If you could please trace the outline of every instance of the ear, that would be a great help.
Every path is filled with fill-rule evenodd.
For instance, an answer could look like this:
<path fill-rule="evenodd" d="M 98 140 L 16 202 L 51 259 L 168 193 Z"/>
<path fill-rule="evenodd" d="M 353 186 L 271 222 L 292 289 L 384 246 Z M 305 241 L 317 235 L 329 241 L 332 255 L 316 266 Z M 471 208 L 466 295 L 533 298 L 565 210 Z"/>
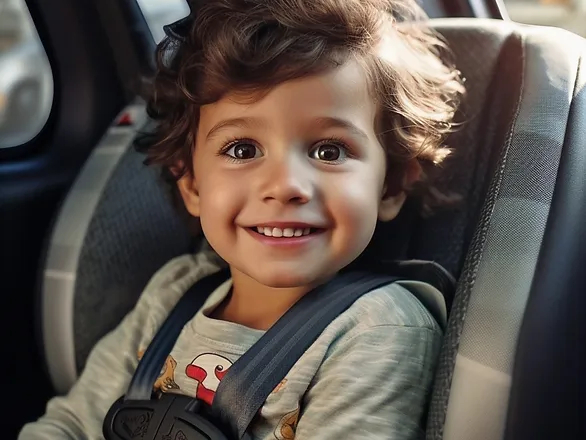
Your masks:
<path fill-rule="evenodd" d="M 191 172 L 187 172 L 177 181 L 177 185 L 185 206 L 187 210 L 192 216 L 196 217 L 200 217 L 200 200 L 198 191 L 196 185 L 195 179 Z"/>
<path fill-rule="evenodd" d="M 400 192 L 393 194 L 388 194 L 386 186 L 383 190 L 383 197 L 380 203 L 378 217 L 380 221 L 392 221 L 399 213 L 404 204 L 407 197 L 405 191 L 401 190 Z M 421 176 L 422 170 L 420 165 L 415 159 L 405 165 L 402 188 L 410 188 Z"/>
<path fill-rule="evenodd" d="M 379 210 L 378 215 L 379 220 L 384 222 L 393 220 L 397 216 L 401 209 L 406 199 L 406 194 L 402 191 L 397 194 L 383 198 L 379 206 Z"/>

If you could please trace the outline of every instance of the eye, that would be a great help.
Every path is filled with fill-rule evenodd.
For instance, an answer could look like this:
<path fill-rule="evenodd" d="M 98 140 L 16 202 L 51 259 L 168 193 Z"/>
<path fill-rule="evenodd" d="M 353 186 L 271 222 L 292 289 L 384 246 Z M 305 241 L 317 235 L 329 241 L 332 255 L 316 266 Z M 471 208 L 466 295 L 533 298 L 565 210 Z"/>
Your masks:
<path fill-rule="evenodd" d="M 332 141 L 326 141 L 314 147 L 310 152 L 310 156 L 314 159 L 326 162 L 339 162 L 345 160 L 347 157 L 347 148 L 344 146 Z"/>
<path fill-rule="evenodd" d="M 229 144 L 223 154 L 227 155 L 234 159 L 241 160 L 248 160 L 263 156 L 262 155 L 260 149 L 251 141 L 244 140 L 240 140 Z"/>

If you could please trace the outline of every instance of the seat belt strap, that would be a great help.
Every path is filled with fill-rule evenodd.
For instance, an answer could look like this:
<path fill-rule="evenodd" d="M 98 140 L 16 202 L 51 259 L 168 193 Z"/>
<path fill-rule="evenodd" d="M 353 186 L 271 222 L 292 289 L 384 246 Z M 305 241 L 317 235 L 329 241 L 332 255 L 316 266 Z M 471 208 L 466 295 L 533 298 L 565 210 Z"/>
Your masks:
<path fill-rule="evenodd" d="M 297 302 L 246 352 L 228 369 L 217 390 L 212 405 L 212 413 L 230 433 L 233 438 L 242 439 L 252 421 L 270 394 L 298 360 L 332 321 L 354 303 L 359 297 L 372 290 L 400 279 L 395 277 L 357 272 L 349 272 L 338 276 L 308 293 Z"/>
<path fill-rule="evenodd" d="M 214 291 L 218 287 L 230 277 L 229 269 L 225 269 L 203 278 L 197 282 L 182 296 L 169 315 L 147 348 L 138 365 L 125 396 L 124 400 L 150 400 L 153 392 L 153 386 L 165 364 L 167 357 L 172 350 L 178 337 L 186 323 L 191 319 L 204 304 L 206 300 Z"/>
<path fill-rule="evenodd" d="M 216 392 L 210 413 L 233 438 L 241 439 L 245 437 L 248 427 L 270 394 L 298 360 L 333 320 L 353 304 L 359 297 L 377 288 L 402 279 L 398 277 L 362 272 L 349 272 L 340 274 L 309 292 L 298 301 L 245 353 L 228 369 Z M 200 280 L 183 295 L 149 345 L 134 374 L 124 400 L 151 400 L 153 386 L 182 329 L 204 304 L 209 295 L 229 277 L 229 270 L 223 270 Z"/>

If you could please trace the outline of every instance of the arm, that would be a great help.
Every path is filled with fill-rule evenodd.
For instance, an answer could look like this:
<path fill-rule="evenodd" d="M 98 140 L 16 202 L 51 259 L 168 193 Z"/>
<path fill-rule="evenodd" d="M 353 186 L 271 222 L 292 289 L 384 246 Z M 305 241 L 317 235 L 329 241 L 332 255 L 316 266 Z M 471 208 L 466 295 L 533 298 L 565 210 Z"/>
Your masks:
<path fill-rule="evenodd" d="M 45 415 L 35 422 L 25 425 L 19 434 L 18 440 L 62 440 L 101 439 L 103 419 L 112 404 L 125 393 L 131 378 L 138 364 L 138 351 L 146 346 L 184 292 L 199 279 L 218 270 L 219 260 L 214 252 L 205 248 L 195 255 L 184 255 L 171 260 L 152 277 L 135 307 L 123 320 L 119 326 L 97 343 L 88 358 L 84 371 L 67 396 L 54 398 L 48 403 Z"/>
<path fill-rule="evenodd" d="M 148 304 L 144 302 L 137 304 L 135 309 L 128 314 L 117 328 L 100 340 L 96 345 L 88 358 L 86 367 L 77 382 L 66 396 L 56 397 L 49 401 L 46 412 L 38 421 L 25 425 L 19 435 L 18 440 L 87 439 L 95 439 L 102 438 L 102 422 L 111 404 L 123 394 L 138 363 L 137 353 L 148 315 Z"/>
<path fill-rule="evenodd" d="M 125 393 L 132 376 L 138 364 L 138 352 L 146 347 L 171 310 L 185 291 L 199 279 L 218 270 L 219 259 L 213 251 L 204 248 L 195 255 L 184 255 L 171 260 L 152 277 L 135 307 L 123 320 L 119 326 L 97 343 L 88 358 L 84 371 L 67 396 L 54 398 L 48 403 L 46 413 L 37 421 L 24 426 L 19 435 L 18 440 L 30 440 L 101 439 L 103 419 L 112 404 Z"/>
<path fill-rule="evenodd" d="M 432 328 L 383 325 L 371 328 L 346 340 L 342 339 L 334 346 L 330 347 L 330 352 L 320 368 L 304 400 L 295 438 L 299 440 L 314 439 L 378 439 L 409 440 L 423 438 L 423 418 L 441 342 L 441 332 Z"/>

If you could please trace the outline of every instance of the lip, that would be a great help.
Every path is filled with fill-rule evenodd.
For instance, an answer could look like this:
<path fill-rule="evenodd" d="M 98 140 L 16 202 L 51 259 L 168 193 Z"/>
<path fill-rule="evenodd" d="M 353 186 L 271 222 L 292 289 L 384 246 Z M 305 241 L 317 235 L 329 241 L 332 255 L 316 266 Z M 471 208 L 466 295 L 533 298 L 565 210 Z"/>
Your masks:
<path fill-rule="evenodd" d="M 319 225 L 303 222 L 288 222 L 276 221 L 274 222 L 268 222 L 255 224 L 248 226 L 249 228 L 264 227 L 274 227 L 282 229 L 288 228 L 299 229 L 311 228 L 314 229 L 325 229 L 325 227 Z"/>
<path fill-rule="evenodd" d="M 266 236 L 255 231 L 255 227 L 246 227 L 245 230 L 256 240 L 262 244 L 277 248 L 294 248 L 301 247 L 308 244 L 319 237 L 327 231 L 323 228 L 318 228 L 317 231 L 310 233 L 311 234 L 297 237 L 272 237 Z M 266 228 L 271 226 L 283 228 L 288 227 L 297 227 L 299 228 L 312 227 L 308 225 L 301 226 L 301 223 L 288 223 L 287 226 L 275 226 L 280 223 L 266 224 Z M 258 226 L 264 226 L 263 224 Z"/>

